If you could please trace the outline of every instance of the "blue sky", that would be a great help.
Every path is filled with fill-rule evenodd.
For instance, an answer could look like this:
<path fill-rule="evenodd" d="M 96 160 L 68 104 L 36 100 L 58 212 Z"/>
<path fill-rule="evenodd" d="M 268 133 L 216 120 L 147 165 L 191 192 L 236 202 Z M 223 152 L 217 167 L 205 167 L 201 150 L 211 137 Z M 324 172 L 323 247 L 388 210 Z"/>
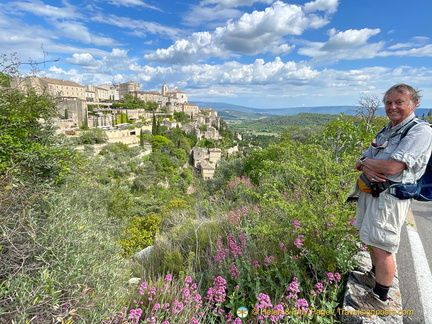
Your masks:
<path fill-rule="evenodd" d="M 392 84 L 405 82 L 423 91 L 422 109 L 432 107 L 432 18 L 432 0 L 399 1 L 357 0 L 274 1 L 270 0 L 107 0 L 81 1 L 29 0 L 15 1 L 3 0 L 0 4 L 0 53 L 7 54 L 15 52 L 22 61 L 35 60 L 61 60 L 47 63 L 38 76 L 70 80 L 86 85 L 97 85 L 133 81 L 140 83 L 142 91 L 159 90 L 164 82 L 171 88 L 187 92 L 191 101 L 223 102 L 259 108 L 277 108 L 332 105 L 355 105 L 362 95 L 381 95 Z"/>

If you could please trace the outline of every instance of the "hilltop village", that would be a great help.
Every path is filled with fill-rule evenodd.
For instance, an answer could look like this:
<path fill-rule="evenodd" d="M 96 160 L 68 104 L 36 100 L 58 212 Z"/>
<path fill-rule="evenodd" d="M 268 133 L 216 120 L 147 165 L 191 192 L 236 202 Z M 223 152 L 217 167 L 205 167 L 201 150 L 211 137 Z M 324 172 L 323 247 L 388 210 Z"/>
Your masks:
<path fill-rule="evenodd" d="M 139 83 L 132 81 L 113 85 L 85 86 L 69 81 L 31 76 L 24 78 L 16 78 L 12 80 L 11 86 L 25 92 L 31 89 L 39 93 L 49 94 L 58 98 L 57 108 L 61 117 L 55 119 L 55 124 L 58 128 L 57 132 L 71 136 L 75 135 L 80 128 L 99 128 L 105 130 L 109 143 L 121 142 L 130 145 L 138 145 L 139 141 L 138 135 L 143 131 L 152 131 L 152 119 L 156 117 L 161 121 L 161 125 L 171 128 L 179 127 L 188 134 L 192 132 L 200 139 L 219 140 L 221 137 L 218 130 L 221 122 L 217 112 L 210 108 L 201 108 L 197 105 L 188 102 L 188 94 L 178 90 L 169 90 L 166 84 L 162 84 L 161 91 L 141 91 Z M 211 178 L 222 154 L 221 148 L 194 148 L 191 153 L 191 159 L 194 166 L 202 175 L 205 180 Z M 132 109 L 122 103 L 127 101 L 147 103 L 147 107 L 142 108 L 138 105 Z M 188 121 L 184 123 L 180 123 L 173 118 L 176 113 L 182 113 L 186 116 Z M 127 117 L 119 119 L 122 115 Z"/>

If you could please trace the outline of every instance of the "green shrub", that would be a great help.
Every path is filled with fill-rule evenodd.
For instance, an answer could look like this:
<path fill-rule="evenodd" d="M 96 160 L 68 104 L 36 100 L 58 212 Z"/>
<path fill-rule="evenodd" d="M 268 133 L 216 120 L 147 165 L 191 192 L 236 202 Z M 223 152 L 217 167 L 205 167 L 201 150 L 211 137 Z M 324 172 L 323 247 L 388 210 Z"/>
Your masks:
<path fill-rule="evenodd" d="M 122 237 L 119 242 L 123 249 L 122 255 L 125 257 L 129 257 L 143 249 L 148 246 L 152 245 L 154 237 L 158 233 L 161 220 L 157 215 L 151 214 L 145 217 L 139 216 L 133 216 L 129 219 L 129 223 L 121 236 Z"/>

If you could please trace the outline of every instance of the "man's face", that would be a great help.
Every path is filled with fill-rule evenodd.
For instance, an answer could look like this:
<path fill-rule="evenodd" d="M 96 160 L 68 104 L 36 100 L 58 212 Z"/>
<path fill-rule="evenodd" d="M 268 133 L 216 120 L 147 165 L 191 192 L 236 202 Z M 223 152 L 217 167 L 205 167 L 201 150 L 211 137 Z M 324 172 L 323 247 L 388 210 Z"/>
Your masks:
<path fill-rule="evenodd" d="M 391 122 L 392 126 L 394 126 L 398 124 L 411 115 L 415 108 L 418 102 L 411 102 L 409 93 L 405 92 L 401 93 L 401 92 L 394 91 L 394 92 L 389 93 L 385 99 L 385 110 L 387 115 Z"/>

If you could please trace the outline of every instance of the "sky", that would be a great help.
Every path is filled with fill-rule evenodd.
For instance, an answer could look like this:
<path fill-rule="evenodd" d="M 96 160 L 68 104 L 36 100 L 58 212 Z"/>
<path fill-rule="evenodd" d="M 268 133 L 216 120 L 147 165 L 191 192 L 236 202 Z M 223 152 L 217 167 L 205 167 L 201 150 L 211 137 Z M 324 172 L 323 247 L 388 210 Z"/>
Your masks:
<path fill-rule="evenodd" d="M 142 91 L 160 91 L 165 82 L 170 89 L 187 92 L 190 101 L 222 102 L 257 108 L 276 108 L 356 105 L 361 97 L 377 95 L 380 99 L 387 88 L 397 83 L 407 83 L 420 90 L 423 96 L 420 107 L 432 108 L 432 0 L 401 1 L 357 0 L 274 1 L 270 0 L 66 0 L 0 0 L 0 54 L 9 59 L 13 52 L 23 62 L 42 62 L 38 76 L 74 81 L 83 85 L 113 84 L 131 81 L 139 82 Z M 21 73 L 28 74 L 27 65 L 22 65 Z"/>

